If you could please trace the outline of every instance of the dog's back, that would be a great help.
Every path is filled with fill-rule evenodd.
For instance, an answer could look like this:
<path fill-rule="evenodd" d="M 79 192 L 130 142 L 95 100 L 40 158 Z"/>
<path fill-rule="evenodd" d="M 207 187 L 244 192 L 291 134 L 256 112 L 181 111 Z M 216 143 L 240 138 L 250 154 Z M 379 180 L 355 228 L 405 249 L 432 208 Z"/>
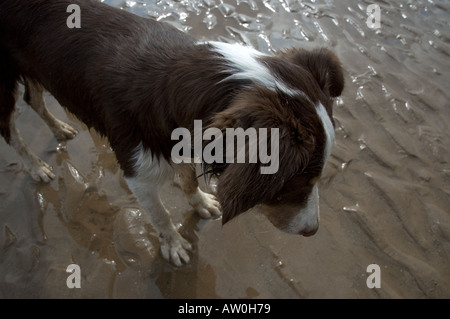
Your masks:
<path fill-rule="evenodd" d="M 89 94 L 93 90 L 97 92 L 103 89 L 96 83 L 104 83 L 104 86 L 114 85 L 113 81 L 132 81 L 129 70 L 118 70 L 128 59 L 131 69 L 144 71 L 140 67 L 145 60 L 165 58 L 161 55 L 174 50 L 169 46 L 187 44 L 187 36 L 170 27 L 100 3 L 96 0 L 27 0 L 26 6 L 19 1 L 9 0 L 1 0 L 0 5 L 0 44 L 9 51 L 19 72 L 38 81 L 57 98 L 61 104 L 76 113 L 75 107 L 92 106 L 92 95 L 102 96 L 98 94 Z M 66 21 L 69 16 L 67 9 L 70 4 L 79 4 L 81 9 L 81 28 L 69 28 Z M 99 114 L 95 112 L 82 119 L 89 125 L 91 119 Z M 105 74 L 114 75 L 114 79 L 110 78 L 97 78 Z M 48 70 L 58 70 L 57 74 L 48 72 Z M 163 41 L 170 36 L 171 41 Z M 112 102 L 118 97 L 111 97 Z M 56 76 L 60 81 L 55 81 Z"/>
<path fill-rule="evenodd" d="M 164 88 L 160 87 L 165 81 L 160 79 L 167 76 L 167 60 L 172 59 L 171 54 L 180 54 L 184 48 L 194 45 L 194 40 L 169 25 L 142 18 L 122 10 L 105 5 L 95 0 L 27 0 L 26 5 L 20 1 L 2 0 L 0 4 L 0 52 L 3 89 L 13 92 L 18 79 L 25 77 L 38 83 L 50 92 L 57 99 L 59 103 L 81 119 L 88 127 L 92 127 L 109 138 L 126 173 L 129 165 L 127 157 L 121 158 L 122 151 L 128 155 L 131 149 L 137 146 L 145 135 L 136 128 L 132 129 L 119 127 L 130 123 L 123 118 L 135 116 L 132 110 L 139 109 L 139 114 L 146 114 L 148 118 L 153 118 L 156 132 L 160 131 L 157 127 L 159 123 L 169 121 L 159 110 L 152 110 L 153 101 L 159 98 L 156 92 L 163 92 Z M 81 9 L 80 16 L 81 28 L 68 28 L 67 19 L 71 13 L 66 11 L 70 4 L 78 4 Z M 2 103 L 3 124 L 9 122 L 8 114 L 12 112 L 12 103 Z M 151 145 L 157 155 L 161 153 L 170 154 L 169 145 Z M 126 132 L 125 136 L 120 136 L 120 144 L 111 130 Z M 7 127 L 0 128 L 7 139 L 9 132 Z M 6 94 L 11 100 L 13 94 Z"/>

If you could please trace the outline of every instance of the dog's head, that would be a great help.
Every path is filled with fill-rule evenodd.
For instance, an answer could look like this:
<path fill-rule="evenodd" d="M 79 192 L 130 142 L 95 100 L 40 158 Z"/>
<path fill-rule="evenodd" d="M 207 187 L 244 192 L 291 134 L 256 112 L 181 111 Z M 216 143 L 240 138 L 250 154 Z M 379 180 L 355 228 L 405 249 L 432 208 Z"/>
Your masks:
<path fill-rule="evenodd" d="M 326 48 L 310 51 L 292 49 L 270 57 L 263 57 L 258 60 L 270 72 L 277 83 L 275 88 L 265 86 L 263 82 L 255 81 L 235 97 L 229 108 L 217 114 L 212 118 L 209 126 L 221 129 L 224 139 L 228 139 L 223 145 L 229 146 L 232 138 L 235 143 L 234 161 L 213 162 L 205 165 L 205 172 L 217 174 L 218 178 L 217 196 L 223 208 L 223 224 L 256 205 L 260 205 L 261 210 L 275 226 L 287 232 L 308 236 L 317 232 L 319 221 L 319 199 L 317 183 L 324 169 L 334 141 L 334 122 L 332 118 L 332 109 L 333 99 L 342 93 L 344 82 L 342 68 L 336 56 Z M 257 133 L 257 142 L 247 134 L 244 147 L 239 148 L 237 141 L 226 134 L 229 128 L 242 128 L 245 132 L 250 133 L 249 128 L 254 128 Z M 240 163 L 236 156 L 245 149 L 245 163 Z M 258 149 L 257 157 L 250 161 L 251 153 Z"/>

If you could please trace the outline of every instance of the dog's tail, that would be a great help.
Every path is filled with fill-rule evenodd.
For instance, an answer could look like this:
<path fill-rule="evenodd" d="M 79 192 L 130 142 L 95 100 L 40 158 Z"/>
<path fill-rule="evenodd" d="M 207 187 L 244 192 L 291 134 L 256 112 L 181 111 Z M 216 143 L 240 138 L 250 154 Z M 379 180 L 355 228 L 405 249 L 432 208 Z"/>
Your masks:
<path fill-rule="evenodd" d="M 11 138 L 10 125 L 11 118 L 13 113 L 16 100 L 17 87 L 20 76 L 20 73 L 13 60 L 8 49 L 4 46 L 0 44 L 0 135 L 3 136 L 7 143 L 9 143 Z"/>

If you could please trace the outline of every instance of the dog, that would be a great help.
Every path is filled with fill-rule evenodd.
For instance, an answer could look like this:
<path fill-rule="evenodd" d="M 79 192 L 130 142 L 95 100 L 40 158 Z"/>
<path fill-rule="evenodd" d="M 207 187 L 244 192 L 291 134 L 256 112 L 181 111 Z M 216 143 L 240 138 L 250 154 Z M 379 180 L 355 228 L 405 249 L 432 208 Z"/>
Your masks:
<path fill-rule="evenodd" d="M 42 93 L 47 89 L 62 106 L 86 124 L 108 138 L 128 186 L 144 210 L 149 213 L 152 224 L 159 233 L 162 257 L 178 266 L 189 262 L 191 246 L 178 232 L 160 199 L 158 189 L 163 182 L 176 175 L 190 204 L 202 218 L 221 217 L 223 224 L 255 206 L 278 228 L 286 232 L 310 236 L 317 231 L 319 223 L 319 205 L 318 182 L 331 152 L 335 137 L 332 111 L 333 101 L 344 89 L 343 71 L 339 59 L 329 49 L 321 48 L 310 51 L 292 47 L 269 56 L 245 45 L 215 42 L 201 42 L 167 24 L 144 18 L 93 0 L 1 0 L 0 5 L 0 133 L 9 145 L 16 150 L 23 162 L 23 166 L 36 181 L 49 182 L 55 177 L 50 166 L 34 155 L 21 138 L 14 122 L 14 114 L 19 82 L 25 86 L 24 99 L 44 120 L 58 140 L 73 139 L 77 132 L 71 126 L 55 118 L 46 108 Z M 201 120 L 210 128 L 214 127 L 223 132 L 228 128 L 278 128 L 279 170 L 272 174 L 261 174 L 262 162 L 236 163 L 213 162 L 202 165 L 204 175 L 217 175 L 218 187 L 215 195 L 202 191 L 199 186 L 195 165 L 183 162 L 176 165 L 170 155 L 175 142 L 170 136 L 174 129 L 182 127 L 192 131 L 194 120 Z M 67 23 L 67 7 L 74 4 L 80 7 L 81 28 L 70 28 Z M 207 140 L 201 147 L 209 146 Z M 245 148 L 251 147 L 246 140 Z"/>

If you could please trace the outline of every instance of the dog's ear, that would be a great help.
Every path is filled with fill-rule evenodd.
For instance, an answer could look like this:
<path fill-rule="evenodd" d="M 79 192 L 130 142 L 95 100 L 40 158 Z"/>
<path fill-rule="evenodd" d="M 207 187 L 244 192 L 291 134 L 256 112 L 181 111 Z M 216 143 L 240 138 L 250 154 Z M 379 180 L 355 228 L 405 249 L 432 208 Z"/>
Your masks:
<path fill-rule="evenodd" d="M 315 147 L 315 137 L 305 126 L 301 125 L 290 108 L 283 104 L 284 97 L 267 89 L 262 89 L 242 93 L 227 110 L 215 115 L 209 127 L 218 127 L 224 134 L 227 128 L 241 128 L 245 131 L 249 128 L 255 128 L 258 133 L 258 151 L 256 163 L 249 162 L 249 150 L 251 146 L 250 138 L 246 139 L 245 145 L 246 163 L 237 163 L 236 156 L 241 150 L 235 149 L 233 162 L 224 166 L 218 178 L 217 197 L 222 207 L 223 215 L 222 221 L 225 223 L 256 205 L 271 201 L 276 194 L 280 192 L 286 182 L 297 172 L 308 165 L 309 158 Z M 260 143 L 266 143 L 267 154 L 270 158 L 270 163 L 263 163 L 259 155 Z M 266 129 L 267 139 L 260 140 L 259 128 Z M 269 173 L 265 173 L 260 169 L 269 167 L 275 169 Z M 277 165 L 273 166 L 271 161 L 276 161 Z M 305 113 L 306 121 L 309 121 Z M 224 139 L 228 138 L 225 133 Z"/>
<path fill-rule="evenodd" d="M 321 89 L 331 97 L 337 97 L 341 95 L 344 87 L 344 79 L 342 66 L 337 56 L 331 51 L 325 48 L 321 48 L 308 51 L 303 49 L 293 48 L 279 53 L 279 55 L 285 57 L 292 63 L 300 65 L 310 71 L 311 73 L 317 81 Z"/>
<path fill-rule="evenodd" d="M 245 211 L 274 197 L 275 194 L 281 190 L 283 183 L 280 171 L 274 174 L 261 174 L 259 164 L 250 164 L 235 163 L 229 164 L 220 177 L 217 192 L 217 197 L 221 205 L 223 214 L 222 219 L 222 223 L 224 224 Z"/>

